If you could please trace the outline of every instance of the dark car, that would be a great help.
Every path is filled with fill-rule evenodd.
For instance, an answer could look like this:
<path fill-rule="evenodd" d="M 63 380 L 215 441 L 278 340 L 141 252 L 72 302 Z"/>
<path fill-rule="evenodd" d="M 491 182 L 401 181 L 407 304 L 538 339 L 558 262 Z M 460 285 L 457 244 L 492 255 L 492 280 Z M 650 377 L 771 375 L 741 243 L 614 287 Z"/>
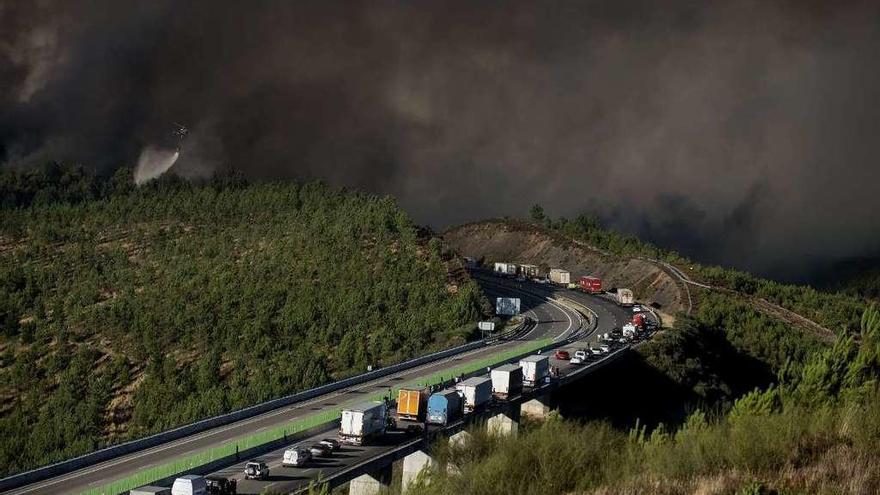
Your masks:
<path fill-rule="evenodd" d="M 213 477 L 206 477 L 206 493 L 209 495 L 237 495 L 237 481 L 234 479 L 228 479 L 224 477 Z"/>
<path fill-rule="evenodd" d="M 322 442 L 311 445 L 309 449 L 313 457 L 328 457 L 332 456 L 333 451 L 332 447 Z"/>
<path fill-rule="evenodd" d="M 329 447 L 334 451 L 336 451 L 340 449 L 340 444 L 338 440 L 330 438 L 325 438 L 320 441 L 320 443 L 325 445 Z"/>
<path fill-rule="evenodd" d="M 244 475 L 245 479 L 253 479 L 266 480 L 269 476 L 269 468 L 265 462 L 253 460 L 247 463 L 244 470 Z"/>

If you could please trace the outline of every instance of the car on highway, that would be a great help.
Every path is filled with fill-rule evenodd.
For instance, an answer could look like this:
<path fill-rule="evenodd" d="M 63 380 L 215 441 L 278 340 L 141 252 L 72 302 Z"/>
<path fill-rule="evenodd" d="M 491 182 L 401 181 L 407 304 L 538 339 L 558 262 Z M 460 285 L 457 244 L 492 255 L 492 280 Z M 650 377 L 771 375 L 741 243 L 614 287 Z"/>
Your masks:
<path fill-rule="evenodd" d="M 572 357 L 569 361 L 570 364 L 577 365 L 584 364 L 584 359 L 583 359 L 579 357 Z"/>
<path fill-rule="evenodd" d="M 570 359 L 570 355 L 568 351 L 560 349 L 555 352 L 554 355 L 555 358 L 561 360 L 566 360 L 566 361 Z"/>
<path fill-rule="evenodd" d="M 600 349 L 602 353 L 608 353 L 612 350 L 613 343 L 608 341 L 601 341 L 599 345 L 599 349 Z"/>
<path fill-rule="evenodd" d="M 574 356 L 576 358 L 578 358 L 584 361 L 587 359 L 587 353 L 584 349 L 580 349 L 575 351 Z"/>
<path fill-rule="evenodd" d="M 604 352 L 598 347 L 590 347 L 589 350 L 590 351 L 592 355 L 600 355 Z"/>
<path fill-rule="evenodd" d="M 253 460 L 246 463 L 244 470 L 244 475 L 245 479 L 253 479 L 266 480 L 269 476 L 269 468 L 264 461 Z"/>
<path fill-rule="evenodd" d="M 309 447 L 310 452 L 313 457 L 331 457 L 333 452 L 332 447 L 320 442 L 314 444 Z"/>
<path fill-rule="evenodd" d="M 299 467 L 307 464 L 312 458 L 310 450 L 299 447 L 294 447 L 285 451 L 283 456 L 282 463 L 283 466 L 294 467 Z"/>
<path fill-rule="evenodd" d="M 206 484 L 206 493 L 209 495 L 237 495 L 237 481 L 234 479 L 230 479 L 220 476 L 210 476 L 205 478 Z"/>
<path fill-rule="evenodd" d="M 319 442 L 326 445 L 330 447 L 333 451 L 337 451 L 339 450 L 341 445 L 338 440 L 330 438 L 324 438 Z"/>
<path fill-rule="evenodd" d="M 639 306 L 633 306 L 632 308 L 632 312 L 634 313 L 638 313 L 643 311 L 641 307 Z"/>

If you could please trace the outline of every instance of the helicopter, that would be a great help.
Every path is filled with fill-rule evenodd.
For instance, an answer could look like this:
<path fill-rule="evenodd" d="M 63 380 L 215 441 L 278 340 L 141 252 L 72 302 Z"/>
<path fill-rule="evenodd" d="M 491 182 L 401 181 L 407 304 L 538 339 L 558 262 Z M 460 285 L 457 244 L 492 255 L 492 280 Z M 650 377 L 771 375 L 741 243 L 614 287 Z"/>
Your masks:
<path fill-rule="evenodd" d="M 180 152 L 184 139 L 186 138 L 190 130 L 185 126 L 181 124 L 174 122 L 174 129 L 172 133 L 178 140 L 177 151 Z"/>

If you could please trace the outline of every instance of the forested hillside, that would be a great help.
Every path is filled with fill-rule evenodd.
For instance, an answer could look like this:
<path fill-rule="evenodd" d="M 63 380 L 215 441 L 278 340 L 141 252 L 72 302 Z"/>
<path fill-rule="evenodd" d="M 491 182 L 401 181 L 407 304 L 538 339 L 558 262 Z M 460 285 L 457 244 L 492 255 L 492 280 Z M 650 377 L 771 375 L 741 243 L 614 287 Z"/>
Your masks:
<path fill-rule="evenodd" d="M 880 375 L 880 311 L 870 307 L 862 318 L 858 342 L 850 336 L 810 356 L 798 372 L 784 374 L 777 385 L 745 394 L 728 409 L 695 409 L 681 424 L 648 429 L 636 423 L 628 430 L 615 429 L 606 422 L 594 421 L 583 424 L 553 416 L 546 422 L 527 424 L 518 438 L 490 436 L 481 428 L 471 429 L 471 442 L 452 446 L 440 442 L 435 449 L 440 463 L 456 465 L 457 469 L 433 472 L 418 493 L 483 495 L 517 493 L 634 494 L 816 494 L 866 494 L 880 491 L 880 393 L 877 388 Z"/>
<path fill-rule="evenodd" d="M 472 282 L 456 283 L 449 280 L 439 241 L 422 237 L 391 198 L 349 193 L 317 184 L 266 183 L 249 185 L 237 180 L 217 180 L 197 186 L 167 178 L 135 190 L 119 177 L 102 181 L 78 169 L 56 167 L 26 174 L 3 173 L 0 182 L 0 335 L 0 470 L 6 474 L 89 451 L 106 444 L 143 435 L 300 390 L 377 365 L 385 365 L 435 348 L 463 342 L 482 311 L 480 291 Z"/>
<path fill-rule="evenodd" d="M 472 443 L 452 448 L 440 443 L 436 451 L 440 461 L 457 465 L 459 474 L 436 472 L 422 492 L 430 494 L 583 493 L 641 493 L 664 494 L 687 493 L 876 493 L 880 488 L 880 464 L 876 462 L 880 440 L 880 312 L 856 294 L 819 291 L 806 286 L 786 285 L 720 267 L 705 267 L 674 253 L 606 229 L 591 217 L 549 219 L 536 207 L 531 223 L 511 220 L 484 222 L 504 231 L 541 232 L 559 246 L 584 246 L 616 260 L 631 258 L 666 261 L 716 289 L 689 288 L 695 303 L 691 314 L 677 313 L 674 324 L 640 346 L 617 367 L 598 374 L 580 390 L 570 391 L 567 409 L 580 412 L 567 419 L 557 416 L 542 424 L 526 424 L 518 438 L 498 438 L 474 428 Z M 766 301 L 802 315 L 833 331 L 819 332 L 811 325 L 793 324 L 761 303 Z M 593 266 L 565 267 L 589 272 Z"/>

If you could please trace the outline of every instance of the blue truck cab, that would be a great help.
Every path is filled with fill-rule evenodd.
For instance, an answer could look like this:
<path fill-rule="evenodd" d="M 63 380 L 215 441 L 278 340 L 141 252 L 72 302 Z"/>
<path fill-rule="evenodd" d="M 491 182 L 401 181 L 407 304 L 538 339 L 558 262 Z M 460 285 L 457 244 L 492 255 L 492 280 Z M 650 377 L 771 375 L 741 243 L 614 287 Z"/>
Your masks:
<path fill-rule="evenodd" d="M 461 418 L 463 414 L 463 407 L 464 403 L 463 398 L 457 390 L 453 389 L 448 389 L 434 393 L 429 397 L 427 407 L 427 423 L 438 425 L 446 425 L 455 421 Z"/>

